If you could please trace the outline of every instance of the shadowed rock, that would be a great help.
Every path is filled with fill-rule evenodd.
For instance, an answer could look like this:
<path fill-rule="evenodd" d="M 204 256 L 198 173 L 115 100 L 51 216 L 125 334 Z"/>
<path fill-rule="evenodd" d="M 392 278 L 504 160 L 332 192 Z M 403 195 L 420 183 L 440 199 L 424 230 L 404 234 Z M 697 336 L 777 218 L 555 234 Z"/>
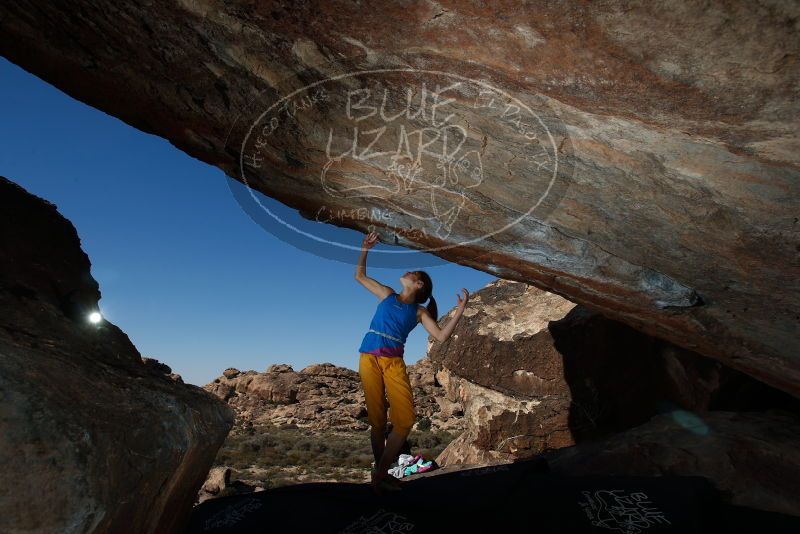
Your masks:
<path fill-rule="evenodd" d="M 50 204 L 0 176 L 0 459 L 6 483 L 0 495 L 0 532 L 178 532 L 186 525 L 195 497 L 233 421 L 233 410 L 199 387 L 185 384 L 165 365 L 151 358 L 142 358 L 123 331 L 106 321 L 90 325 L 86 316 L 97 309 L 100 292 L 74 227 Z"/>
<path fill-rule="evenodd" d="M 737 505 L 800 516 L 800 497 L 796 489 L 800 474 L 800 420 L 796 413 L 775 411 L 738 413 L 717 411 L 698 414 L 682 411 L 656 416 L 648 423 L 601 441 L 583 444 L 548 453 L 547 458 L 553 472 L 565 475 L 578 475 L 705 476 L 722 492 L 725 500 Z"/>
<path fill-rule="evenodd" d="M 402 491 L 378 497 L 372 494 L 368 484 L 316 483 L 267 490 L 244 496 L 224 497 L 204 502 L 194 509 L 188 533 L 200 532 L 213 534 L 263 532 L 265 524 L 275 531 L 366 533 L 389 532 L 513 532 L 525 529 L 543 533 L 586 533 L 604 530 L 627 532 L 703 533 L 717 529 L 723 532 L 792 532 L 800 523 L 798 518 L 776 513 L 767 513 L 724 504 L 710 482 L 699 477 L 565 476 L 548 474 L 546 463 L 538 459 L 490 466 L 452 466 L 419 475 L 413 480 L 401 483 Z"/>

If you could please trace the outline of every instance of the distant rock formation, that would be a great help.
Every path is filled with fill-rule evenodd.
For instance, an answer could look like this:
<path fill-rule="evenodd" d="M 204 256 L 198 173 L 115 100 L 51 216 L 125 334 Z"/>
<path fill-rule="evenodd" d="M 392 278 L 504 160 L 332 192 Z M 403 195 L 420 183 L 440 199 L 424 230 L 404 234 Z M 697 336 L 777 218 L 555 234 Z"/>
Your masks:
<path fill-rule="evenodd" d="M 234 419 L 233 410 L 200 388 L 186 384 L 165 365 L 141 356 L 121 329 L 106 321 L 90 325 L 86 316 L 96 309 L 101 295 L 74 227 L 57 210 L 55 206 L 0 176 L 0 460 L 7 489 L 0 499 L 0 532 L 180 532 L 186 525 L 197 493 Z"/>
<path fill-rule="evenodd" d="M 243 372 L 232 368 L 226 369 L 221 376 L 203 387 L 230 405 L 237 413 L 234 432 L 240 431 L 247 426 L 268 423 L 274 425 L 291 425 L 318 430 L 361 431 L 369 428 L 365 403 L 360 379 L 357 371 L 327 363 L 309 365 L 298 372 L 286 364 L 273 364 L 263 373 L 251 370 Z M 461 408 L 444 398 L 444 389 L 436 382 L 430 360 L 426 357 L 406 366 L 414 394 L 415 410 L 418 416 L 417 425 L 425 418 L 430 422 L 430 429 L 460 431 L 464 428 Z"/>

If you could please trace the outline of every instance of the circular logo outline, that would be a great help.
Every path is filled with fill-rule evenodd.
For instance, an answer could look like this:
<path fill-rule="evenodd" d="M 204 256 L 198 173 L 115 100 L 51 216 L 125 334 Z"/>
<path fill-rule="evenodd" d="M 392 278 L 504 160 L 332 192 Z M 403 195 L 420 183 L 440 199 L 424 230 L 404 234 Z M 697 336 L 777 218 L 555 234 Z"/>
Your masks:
<path fill-rule="evenodd" d="M 276 222 L 297 234 L 318 243 L 339 248 L 340 250 L 361 251 L 361 246 L 342 243 L 317 236 L 295 226 L 279 217 L 260 201 L 250 185 L 246 175 L 244 158 L 247 144 L 253 134 L 254 130 L 270 112 L 295 96 L 326 83 L 352 77 L 388 73 L 400 73 L 405 72 L 435 75 L 470 83 L 501 95 L 525 111 L 536 120 L 546 134 L 553 153 L 553 168 L 552 175 L 545 190 L 534 205 L 518 217 L 496 230 L 465 241 L 429 248 L 409 248 L 402 250 L 389 250 L 373 249 L 372 252 L 383 254 L 422 254 L 452 249 L 478 242 L 500 233 L 517 224 L 533 213 L 550 194 L 559 177 L 559 167 L 564 164 L 559 159 L 559 147 L 557 147 L 551 131 L 539 115 L 517 97 L 484 81 L 444 71 L 411 67 L 394 67 L 377 69 L 353 70 L 321 79 L 305 85 L 280 98 L 259 115 L 250 125 L 242 141 L 238 156 L 240 183 L 244 184 L 252 200 Z M 308 251 L 307 249 L 293 244 L 297 248 Z M 547 211 L 548 215 L 558 204 Z M 565 140 L 570 140 L 564 131 Z M 566 179 L 568 189 L 570 180 Z M 258 101 L 259 95 L 253 99 Z"/>

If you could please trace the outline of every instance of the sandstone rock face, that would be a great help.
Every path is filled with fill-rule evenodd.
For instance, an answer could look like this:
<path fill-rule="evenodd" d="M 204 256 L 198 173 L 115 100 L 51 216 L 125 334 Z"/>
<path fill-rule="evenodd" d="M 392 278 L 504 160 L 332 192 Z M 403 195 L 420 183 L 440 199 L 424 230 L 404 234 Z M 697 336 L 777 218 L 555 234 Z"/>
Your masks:
<path fill-rule="evenodd" d="M 800 478 L 800 420 L 795 413 L 775 411 L 738 413 L 715 411 L 696 415 L 684 412 L 660 415 L 643 425 L 605 440 L 554 451 L 546 456 L 553 473 L 569 475 L 682 475 L 689 476 L 700 475 L 710 479 L 732 504 L 800 516 L 800 498 L 797 491 L 797 482 Z"/>
<path fill-rule="evenodd" d="M 384 241 L 432 251 L 443 258 L 548 290 L 654 336 L 714 358 L 796 395 L 800 394 L 800 255 L 800 140 L 800 73 L 798 27 L 800 4 L 788 1 L 767 6 L 745 0 L 710 6 L 703 2 L 556 2 L 522 8 L 522 3 L 383 2 L 379 9 L 340 0 L 240 5 L 215 0 L 139 5 L 100 0 L 80 0 L 70 6 L 21 0 L 0 6 L 0 54 L 79 99 L 148 132 L 165 137 L 177 147 L 316 220 L 366 231 L 373 224 Z M 378 220 L 363 215 L 374 210 L 384 213 Z"/>
<path fill-rule="evenodd" d="M 5 179 L 0 177 L 0 462 L 6 482 L 0 492 L 0 532 L 178 532 L 186 525 L 196 495 L 233 421 L 233 410 L 200 388 L 185 384 L 167 366 L 149 358 L 143 359 L 126 335 L 112 323 L 89 324 L 87 314 L 97 308 L 100 292 L 74 227 L 58 213 L 55 206 L 32 195 Z"/>
<path fill-rule="evenodd" d="M 197 496 L 196 505 L 212 498 L 233 495 L 240 495 L 264 490 L 265 488 L 256 484 L 251 484 L 240 479 L 235 480 L 231 482 L 232 471 L 230 467 L 223 466 L 219 466 L 211 469 Z"/>
<path fill-rule="evenodd" d="M 203 491 L 213 494 L 217 494 L 227 486 L 230 482 L 231 468 L 222 466 L 220 467 L 216 467 L 211 469 L 208 476 L 201 489 Z"/>
<path fill-rule="evenodd" d="M 643 424 L 657 413 L 679 409 L 695 411 L 764 409 L 772 407 L 800 408 L 797 400 L 709 359 L 654 338 L 532 286 L 498 279 L 474 294 L 451 338 L 443 343 L 430 342 L 429 356 L 448 400 L 463 407 L 466 431 L 449 445 L 436 460 L 440 465 L 508 461 L 602 437 Z M 453 314 L 450 310 L 441 323 Z"/>
<path fill-rule="evenodd" d="M 275 425 L 291 425 L 318 430 L 358 431 L 368 429 L 366 406 L 359 375 L 356 371 L 328 363 L 310 365 L 298 372 L 286 364 L 273 364 L 263 373 L 251 370 L 242 372 L 236 369 L 226 369 L 223 375 L 203 387 L 233 407 L 237 415 L 234 431 L 242 431 L 246 426 L 264 423 Z M 430 419 L 432 430 L 451 430 L 457 432 L 464 430 L 461 405 L 444 400 L 444 388 L 435 380 L 433 366 L 427 357 L 415 363 L 406 366 L 412 386 L 418 425 L 422 419 Z M 452 404 L 450 411 L 443 411 L 440 403 Z"/>

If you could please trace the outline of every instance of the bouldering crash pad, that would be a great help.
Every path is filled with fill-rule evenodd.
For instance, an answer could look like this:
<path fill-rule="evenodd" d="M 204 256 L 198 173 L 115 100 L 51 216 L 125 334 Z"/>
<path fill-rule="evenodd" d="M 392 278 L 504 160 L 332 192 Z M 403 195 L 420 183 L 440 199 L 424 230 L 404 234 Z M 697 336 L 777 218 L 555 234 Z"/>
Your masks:
<path fill-rule="evenodd" d="M 714 486 L 703 477 L 559 476 L 550 474 L 545 461 L 536 459 L 484 467 L 449 471 L 443 469 L 417 476 L 402 482 L 402 491 L 377 496 L 372 493 L 368 483 L 313 483 L 282 487 L 249 494 L 213 499 L 195 506 L 188 532 L 209 534 L 265 532 L 335 532 L 343 534 L 459 531 L 464 532 L 615 532 L 627 534 L 676 533 L 735 532 L 750 532 L 747 525 L 761 529 L 770 524 L 769 532 L 789 532 L 800 525 L 800 519 L 722 505 Z"/>

